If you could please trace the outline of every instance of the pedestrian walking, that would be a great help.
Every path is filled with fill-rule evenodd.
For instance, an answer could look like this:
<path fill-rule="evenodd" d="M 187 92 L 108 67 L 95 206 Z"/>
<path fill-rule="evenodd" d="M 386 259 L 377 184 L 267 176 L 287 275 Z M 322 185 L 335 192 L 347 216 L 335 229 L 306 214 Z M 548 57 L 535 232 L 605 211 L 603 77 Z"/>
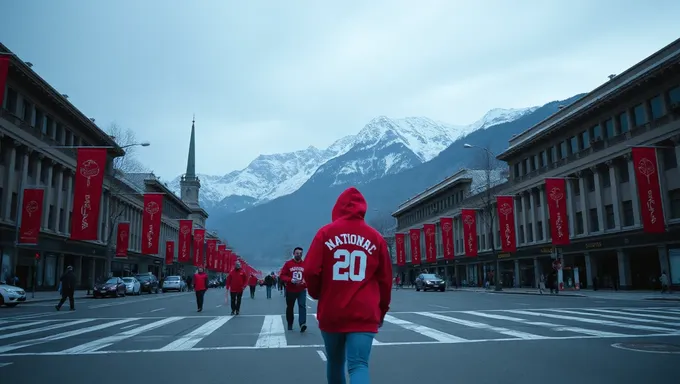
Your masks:
<path fill-rule="evenodd" d="M 272 289 L 272 287 L 275 283 L 275 273 L 271 271 L 271 274 L 265 277 L 264 282 L 265 288 L 266 286 L 266 297 L 267 299 L 271 299 Z"/>
<path fill-rule="evenodd" d="M 540 275 L 539 286 L 539 290 L 540 294 L 543 294 L 546 289 L 545 282 L 545 276 L 543 273 Z"/>
<path fill-rule="evenodd" d="M 193 278 L 198 311 L 196 312 L 202 312 L 204 300 L 204 297 L 208 287 L 208 277 L 203 268 L 199 266 L 198 271 Z"/>
<path fill-rule="evenodd" d="M 73 270 L 73 266 L 68 266 L 65 273 L 61 276 L 60 281 L 60 290 L 61 298 L 59 302 L 55 307 L 58 312 L 68 297 L 71 312 L 72 311 L 75 310 L 74 296 L 76 283 L 76 277 Z"/>
<path fill-rule="evenodd" d="M 241 264 L 237 261 L 234 268 L 227 277 L 225 286 L 227 289 L 230 297 L 231 305 L 231 315 L 239 315 L 243 291 L 247 283 L 247 276 L 241 268 Z"/>
<path fill-rule="evenodd" d="M 254 273 L 248 278 L 248 283 L 250 291 L 250 295 L 251 299 L 255 299 L 255 294 L 258 282 L 258 280 Z"/>
<path fill-rule="evenodd" d="M 302 258 L 303 249 L 300 247 L 296 247 L 293 252 L 293 258 L 285 262 L 280 272 L 280 276 L 284 282 L 285 286 L 286 312 L 286 317 L 288 330 L 293 330 L 294 314 L 294 307 L 297 300 L 298 312 L 298 321 L 301 333 L 305 332 L 307 328 L 306 321 L 306 310 L 307 306 L 306 299 L 306 284 L 303 276 L 304 268 L 304 264 Z"/>
<path fill-rule="evenodd" d="M 391 259 L 386 241 L 378 231 L 366 224 L 364 219 L 367 209 L 367 203 L 359 191 L 352 187 L 344 191 L 339 197 L 332 211 L 332 222 L 318 231 L 309 249 L 305 262 L 304 275 L 310 296 L 317 299 L 317 318 L 325 346 L 327 361 L 326 375 L 328 384 L 345 383 L 345 361 L 351 383 L 369 383 L 369 360 L 374 337 L 381 326 L 388 311 L 391 299 L 392 281 Z"/>
<path fill-rule="evenodd" d="M 669 288 L 669 280 L 665 270 L 663 270 L 661 275 L 659 279 L 660 280 L 661 288 L 661 293 L 662 293 L 666 292 L 671 293 L 670 289 Z"/>

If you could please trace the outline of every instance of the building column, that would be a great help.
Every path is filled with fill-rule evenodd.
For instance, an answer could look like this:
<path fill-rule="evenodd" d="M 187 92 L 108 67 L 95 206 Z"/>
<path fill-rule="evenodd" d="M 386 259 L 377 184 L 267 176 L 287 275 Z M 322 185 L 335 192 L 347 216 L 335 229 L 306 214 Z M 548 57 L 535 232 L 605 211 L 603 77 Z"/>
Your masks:
<path fill-rule="evenodd" d="M 657 175 L 659 183 L 661 194 L 660 192 L 661 200 L 661 206 L 665 224 L 668 225 L 669 220 L 672 220 L 670 205 L 671 204 L 669 196 L 670 195 L 666 192 L 669 191 L 668 186 L 667 178 L 663 176 L 665 176 L 665 165 L 664 158 L 663 154 L 664 148 L 655 148 L 655 153 L 657 160 L 657 166 L 659 175 Z"/>
<path fill-rule="evenodd" d="M 520 238 L 519 234 L 520 222 L 520 217 L 517 213 L 520 211 L 519 206 L 519 202 L 517 198 L 518 196 L 521 197 L 521 195 L 516 195 L 513 199 L 514 208 L 513 206 L 514 217 L 516 244 L 518 246 L 520 246 Z"/>
<path fill-rule="evenodd" d="M 614 220 L 614 230 L 618 232 L 621 228 L 621 202 L 619 196 L 619 180 L 617 172 L 616 164 L 611 160 L 605 162 L 606 166 L 607 164 L 610 181 L 610 189 L 612 201 Z"/>
<path fill-rule="evenodd" d="M 47 163 L 48 167 L 47 172 L 47 176 L 45 188 L 45 195 L 44 212 L 42 220 L 43 220 L 43 229 L 49 229 L 49 221 L 50 217 L 49 213 L 50 207 L 52 204 L 52 186 L 54 163 L 53 161 L 48 159 Z"/>
<path fill-rule="evenodd" d="M 67 232 L 60 227 L 62 218 L 61 217 L 62 206 L 63 194 L 63 184 L 65 175 L 63 169 L 57 169 L 57 175 L 56 194 L 57 196 L 55 216 L 56 220 L 55 227 L 55 231 L 59 233 L 60 232 Z"/>
<path fill-rule="evenodd" d="M 9 157 L 9 161 L 5 169 L 7 172 L 7 183 L 5 189 L 4 187 L 6 197 L 4 200 L 5 205 L 4 210 L 4 217 L 6 221 L 10 221 L 11 217 L 12 199 L 12 194 L 17 181 L 15 180 L 16 174 L 15 169 L 16 167 L 18 142 L 14 142 L 11 147 Z"/>
<path fill-rule="evenodd" d="M 567 208 L 568 220 L 569 230 L 569 234 L 570 238 L 573 238 L 576 232 L 575 227 L 575 203 L 574 198 L 573 183 L 572 179 L 567 178 L 565 182 L 567 191 L 567 202 L 566 200 Z"/>
<path fill-rule="evenodd" d="M 672 138 L 673 139 L 675 155 L 677 160 L 680 161 L 680 135 L 679 135 Z M 680 166 L 678 166 L 675 171 L 676 175 L 680 178 Z"/>
<path fill-rule="evenodd" d="M 42 168 L 44 156 L 42 153 L 38 153 L 35 164 L 35 168 L 34 172 L 35 178 L 35 186 L 40 186 L 41 184 Z"/>
<path fill-rule="evenodd" d="M 586 287 L 593 287 L 593 278 L 597 276 L 597 264 L 593 262 L 590 252 L 584 252 L 586 272 Z"/>
<path fill-rule="evenodd" d="M 76 286 L 78 287 L 81 285 L 82 281 L 82 276 L 83 256 L 78 254 L 77 259 L 74 268 L 77 273 L 75 273 L 76 277 Z"/>
<path fill-rule="evenodd" d="M 535 194 L 533 188 L 529 190 L 529 204 L 530 206 L 529 213 L 531 220 L 532 226 L 532 230 L 531 230 L 533 242 L 536 243 L 539 241 L 538 236 L 537 220 L 536 203 Z"/>
<path fill-rule="evenodd" d="M 65 170 L 64 176 L 66 179 L 67 184 L 66 193 L 66 199 L 67 203 L 66 205 L 66 209 L 64 213 L 66 215 L 64 220 L 65 224 L 64 233 L 69 234 L 70 236 L 71 226 L 71 216 L 73 201 L 72 192 L 73 194 L 74 171 L 70 168 Z"/>
<path fill-rule="evenodd" d="M 585 236 L 589 235 L 590 231 L 589 218 L 588 195 L 587 187 L 585 181 L 585 176 L 584 172 L 577 172 L 578 182 L 580 192 L 579 196 L 582 216 L 583 235 Z"/>
<path fill-rule="evenodd" d="M 539 262 L 537 257 L 533 257 L 534 277 L 536 289 L 540 287 L 539 282 L 540 284 L 540 277 L 542 273 Z"/>
<path fill-rule="evenodd" d="M 597 212 L 598 228 L 598 232 L 604 232 L 606 225 L 604 218 L 604 205 L 602 191 L 602 185 L 601 176 L 598 167 L 591 167 L 591 171 L 593 172 L 594 180 L 595 197 L 596 201 L 595 203 Z"/>
<path fill-rule="evenodd" d="M 89 271 L 89 281 L 87 282 L 88 286 L 87 288 L 90 289 L 92 288 L 96 278 L 96 263 L 94 258 L 90 258 L 89 261 L 90 268 Z"/>
<path fill-rule="evenodd" d="M 539 186 L 539 197 L 540 209 L 540 216 L 542 224 L 542 232 L 543 240 L 546 241 L 548 240 L 548 210 L 546 205 L 545 196 L 545 185 L 543 184 Z"/>
<path fill-rule="evenodd" d="M 669 283 L 671 280 L 671 273 L 669 260 L 668 253 L 668 247 L 665 243 L 664 245 L 661 245 L 657 246 L 660 269 L 663 273 L 665 271 L 668 275 L 669 279 Z"/>
<path fill-rule="evenodd" d="M 519 260 L 515 258 L 514 263 L 514 282 L 513 286 L 518 289 L 521 285 L 520 278 L 520 267 Z"/>
<path fill-rule="evenodd" d="M 640 220 L 641 220 L 640 211 L 640 200 L 638 195 L 636 177 L 635 167 L 633 163 L 632 157 L 633 156 L 629 153 L 624 156 L 627 160 L 629 179 L 629 184 L 633 211 L 634 225 L 635 227 L 639 227 L 641 225 Z"/>
<path fill-rule="evenodd" d="M 526 193 L 522 192 L 518 195 L 520 196 L 521 212 L 522 233 L 524 238 L 524 244 L 528 244 L 529 242 L 527 227 L 527 215 L 525 199 L 525 194 Z"/>
<path fill-rule="evenodd" d="M 630 289 L 630 285 L 632 282 L 631 278 L 630 257 L 624 250 L 618 248 L 617 252 L 618 270 L 619 277 L 618 282 L 619 289 L 624 290 Z"/>
<path fill-rule="evenodd" d="M 499 250 L 500 246 L 500 239 L 496 239 L 499 233 L 499 221 L 497 204 L 494 203 L 492 207 L 494 213 L 491 228 L 491 241 L 493 241 L 494 249 Z"/>

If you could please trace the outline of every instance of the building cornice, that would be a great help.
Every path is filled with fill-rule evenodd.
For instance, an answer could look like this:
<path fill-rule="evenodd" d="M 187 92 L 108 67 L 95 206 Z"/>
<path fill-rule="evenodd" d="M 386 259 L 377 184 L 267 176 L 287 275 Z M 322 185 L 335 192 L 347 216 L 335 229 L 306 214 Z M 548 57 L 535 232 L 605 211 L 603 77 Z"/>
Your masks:
<path fill-rule="evenodd" d="M 407 210 L 417 205 L 426 199 L 435 195 L 440 192 L 448 189 L 454 185 L 467 182 L 468 183 L 472 182 L 472 177 L 461 177 L 466 175 L 467 169 L 463 168 L 440 182 L 409 199 L 399 205 L 398 209 L 391 214 L 394 218 Z"/>

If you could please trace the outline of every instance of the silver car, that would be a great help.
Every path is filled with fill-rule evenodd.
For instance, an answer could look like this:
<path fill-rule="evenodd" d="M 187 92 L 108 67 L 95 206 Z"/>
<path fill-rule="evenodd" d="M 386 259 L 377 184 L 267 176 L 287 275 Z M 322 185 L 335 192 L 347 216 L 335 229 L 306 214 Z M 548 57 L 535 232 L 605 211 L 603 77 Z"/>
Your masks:
<path fill-rule="evenodd" d="M 124 277 L 122 279 L 126 287 L 126 294 L 129 295 L 140 295 L 141 293 L 141 284 L 136 278 L 132 277 Z"/>
<path fill-rule="evenodd" d="M 164 293 L 171 290 L 181 292 L 185 291 L 187 287 L 185 281 L 179 276 L 167 276 L 163 282 L 162 289 Z"/>
<path fill-rule="evenodd" d="M 0 306 L 5 305 L 8 307 L 14 307 L 20 303 L 26 301 L 26 294 L 23 288 L 10 285 L 4 283 L 0 283 Z"/>

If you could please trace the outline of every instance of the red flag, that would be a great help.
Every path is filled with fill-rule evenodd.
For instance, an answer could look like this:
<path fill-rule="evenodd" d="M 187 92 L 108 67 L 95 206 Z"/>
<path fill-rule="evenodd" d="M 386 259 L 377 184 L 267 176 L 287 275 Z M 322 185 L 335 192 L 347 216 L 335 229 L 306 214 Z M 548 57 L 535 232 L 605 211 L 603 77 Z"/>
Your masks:
<path fill-rule="evenodd" d="M 218 240 L 216 239 L 210 239 L 206 241 L 207 246 L 206 251 L 206 268 L 211 270 L 215 270 L 215 264 Z"/>
<path fill-rule="evenodd" d="M 166 241 L 165 252 L 165 264 L 168 265 L 172 265 L 174 260 L 174 254 L 175 242 L 171 240 L 167 240 L 169 241 Z"/>
<path fill-rule="evenodd" d="M 465 252 L 466 256 L 474 257 L 478 255 L 477 233 L 476 218 L 476 210 L 470 209 L 462 209 L 461 213 L 464 226 L 463 227 L 464 238 L 465 248 Z"/>
<path fill-rule="evenodd" d="M 193 223 L 192 220 L 179 220 L 178 252 L 178 262 L 182 263 L 186 263 L 190 262 L 191 258 L 191 245 L 190 241 L 192 236 Z"/>
<path fill-rule="evenodd" d="M 412 264 L 421 264 L 420 243 L 420 229 L 410 229 L 410 248 L 411 254 Z"/>
<path fill-rule="evenodd" d="M 78 148 L 77 153 L 77 166 L 75 176 L 71 230 L 70 240 L 98 240 L 98 228 L 101 198 L 105 171 L 106 167 L 107 150 L 100 148 Z"/>
<path fill-rule="evenodd" d="M 570 242 L 567 215 L 566 186 L 566 180 L 562 178 L 545 178 L 545 187 L 551 231 L 552 245 L 568 245 Z"/>
<path fill-rule="evenodd" d="M 232 250 L 227 250 L 228 259 L 227 257 L 228 263 L 228 271 L 230 272 L 234 268 L 236 260 L 236 256 L 233 254 Z"/>
<path fill-rule="evenodd" d="M 635 170 L 638 194 L 641 204 L 640 208 L 644 232 L 649 233 L 661 233 L 665 232 L 665 221 L 661 197 L 660 180 L 659 182 L 660 173 L 658 167 L 656 148 L 646 147 L 634 147 L 632 150 L 632 157 Z"/>
<path fill-rule="evenodd" d="M 3 105 L 5 89 L 6 86 L 10 60 L 8 56 L 0 56 L 0 107 Z"/>
<path fill-rule="evenodd" d="M 129 242 L 130 222 L 120 222 L 117 224 L 116 245 L 115 258 L 127 258 L 127 253 L 129 246 Z"/>
<path fill-rule="evenodd" d="M 453 218 L 440 218 L 440 227 L 442 235 L 442 240 L 444 259 L 454 259 L 454 243 L 453 222 Z"/>
<path fill-rule="evenodd" d="M 159 193 L 146 193 L 144 196 L 144 208 L 142 220 L 142 240 L 141 253 L 144 254 L 154 255 L 159 254 L 159 243 L 163 201 L 163 194 Z"/>
<path fill-rule="evenodd" d="M 204 245 L 205 229 L 194 229 L 194 247 L 193 251 L 194 253 L 193 261 L 193 265 L 197 267 L 204 265 L 204 253 L 203 255 Z"/>
<path fill-rule="evenodd" d="M 21 222 L 19 233 L 19 243 L 29 245 L 37 245 L 41 227 L 41 220 L 43 211 L 44 193 L 44 189 L 34 188 L 36 189 L 24 189 L 20 222 Z M 4 92 L 4 88 L 0 88 L 0 92 Z"/>
<path fill-rule="evenodd" d="M 219 244 L 218 247 L 218 253 L 219 257 L 218 270 L 219 272 L 224 273 L 226 268 L 226 244 Z"/>
<path fill-rule="evenodd" d="M 396 247 L 396 251 L 397 265 L 400 266 L 404 266 L 406 261 L 405 254 L 405 234 L 401 233 L 397 233 L 395 236 Z"/>
<path fill-rule="evenodd" d="M 514 207 L 514 196 L 496 196 L 497 204 L 497 212 L 499 220 L 501 247 L 504 252 L 516 252 L 517 247 L 516 244 L 516 233 Z"/>
<path fill-rule="evenodd" d="M 426 259 L 428 263 L 436 263 L 436 242 L 435 240 L 436 228 L 435 224 L 424 224 L 423 231 L 425 235 L 425 241 Z"/>

